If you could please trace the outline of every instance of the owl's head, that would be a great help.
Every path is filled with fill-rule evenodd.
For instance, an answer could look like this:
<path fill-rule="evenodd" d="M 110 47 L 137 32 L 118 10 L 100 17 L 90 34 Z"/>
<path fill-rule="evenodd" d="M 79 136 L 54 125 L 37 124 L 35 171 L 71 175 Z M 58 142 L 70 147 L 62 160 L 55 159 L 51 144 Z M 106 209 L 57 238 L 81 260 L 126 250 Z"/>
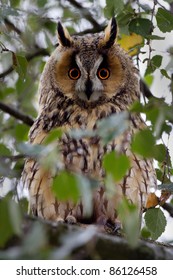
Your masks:
<path fill-rule="evenodd" d="M 138 89 L 138 80 L 136 76 L 137 71 L 132 62 L 131 59 L 116 42 L 117 34 L 117 24 L 115 18 L 112 18 L 109 23 L 104 32 L 96 34 L 90 34 L 83 36 L 70 36 L 66 28 L 59 22 L 57 29 L 59 45 L 58 46 L 51 56 L 45 68 L 42 78 L 45 84 L 44 89 L 49 86 L 49 95 L 51 86 L 53 92 L 58 92 L 71 99 L 78 104 L 82 106 L 87 104 L 88 106 L 92 105 L 92 107 L 108 101 L 113 98 L 120 98 L 128 90 L 128 94 L 132 96 L 128 100 L 132 100 L 136 98 Z M 41 93 L 40 103 L 47 102 L 45 96 Z M 46 91 L 44 90 L 44 95 Z"/>

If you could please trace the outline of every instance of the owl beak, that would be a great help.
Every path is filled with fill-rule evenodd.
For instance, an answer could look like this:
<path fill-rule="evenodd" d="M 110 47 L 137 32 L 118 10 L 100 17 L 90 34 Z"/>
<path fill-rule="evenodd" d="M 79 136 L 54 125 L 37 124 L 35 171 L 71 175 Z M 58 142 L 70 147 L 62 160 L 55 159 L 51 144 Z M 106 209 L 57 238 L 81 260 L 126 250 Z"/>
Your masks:
<path fill-rule="evenodd" d="M 88 101 L 89 100 L 93 92 L 93 85 L 91 80 L 89 79 L 88 79 L 85 84 L 85 93 L 87 97 Z"/>

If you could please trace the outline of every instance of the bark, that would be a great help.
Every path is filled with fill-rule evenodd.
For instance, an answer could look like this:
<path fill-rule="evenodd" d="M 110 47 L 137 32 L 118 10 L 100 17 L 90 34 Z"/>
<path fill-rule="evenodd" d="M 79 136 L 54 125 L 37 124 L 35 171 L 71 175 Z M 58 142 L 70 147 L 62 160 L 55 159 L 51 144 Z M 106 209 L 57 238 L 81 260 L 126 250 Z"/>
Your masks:
<path fill-rule="evenodd" d="M 111 235 L 106 233 L 100 232 L 100 228 L 92 225 L 88 226 L 84 226 L 61 224 L 57 224 L 41 220 L 40 219 L 27 216 L 24 221 L 23 228 L 23 237 L 18 237 L 14 236 L 8 243 L 5 249 L 0 251 L 0 259 L 16 258 L 19 259 L 61 259 L 59 260 L 67 259 L 83 259 L 96 260 L 94 259 L 111 260 L 144 260 L 173 259 L 173 246 L 149 240 L 139 240 L 137 245 L 133 248 L 132 248 L 124 237 Z M 34 228 L 34 237 L 35 241 L 29 243 L 28 240 L 32 240 L 31 236 L 33 235 L 33 226 Z M 41 247 L 37 246 L 41 242 Z M 25 244 L 28 243 L 28 248 Z"/>
<path fill-rule="evenodd" d="M 34 122 L 34 120 L 29 116 L 10 106 L 2 102 L 0 102 L 0 110 L 1 110 L 6 113 L 21 121 L 25 124 L 29 126 L 33 126 L 32 125 Z"/>

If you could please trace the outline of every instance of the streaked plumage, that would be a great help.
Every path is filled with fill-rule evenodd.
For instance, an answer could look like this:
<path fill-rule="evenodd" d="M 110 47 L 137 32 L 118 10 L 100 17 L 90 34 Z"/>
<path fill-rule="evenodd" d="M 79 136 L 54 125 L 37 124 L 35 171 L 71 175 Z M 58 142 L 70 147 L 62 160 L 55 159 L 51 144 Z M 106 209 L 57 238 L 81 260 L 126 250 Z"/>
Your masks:
<path fill-rule="evenodd" d="M 52 129 L 61 127 L 65 132 L 58 144 L 62 154 L 62 158 L 66 169 L 72 171 L 102 180 L 104 176 L 104 171 L 102 167 L 102 159 L 104 154 L 113 150 L 128 155 L 131 161 L 131 167 L 128 173 L 121 182 L 115 183 L 116 193 L 113 197 L 108 199 L 105 193 L 105 189 L 102 183 L 98 189 L 93 193 L 93 211 L 90 218 L 90 222 L 95 223 L 104 224 L 108 221 L 115 224 L 117 216 L 116 207 L 119 201 L 125 196 L 132 202 L 138 204 L 140 213 L 145 206 L 148 192 L 151 186 L 156 186 L 156 178 L 152 162 L 152 160 L 139 158 L 130 151 L 130 145 L 131 139 L 135 132 L 146 126 L 140 116 L 136 115 L 131 115 L 129 129 L 120 136 L 106 146 L 102 145 L 98 137 L 85 138 L 77 140 L 72 138 L 67 134 L 73 128 L 95 130 L 97 121 L 114 113 L 118 113 L 128 109 L 131 104 L 140 98 L 140 94 L 138 78 L 138 71 L 134 66 L 131 59 L 121 48 L 116 42 L 117 28 L 114 17 L 110 22 L 104 33 L 96 34 L 93 35 L 89 34 L 82 37 L 74 36 L 71 37 L 66 29 L 59 22 L 58 27 L 58 32 L 59 44 L 46 64 L 41 78 L 39 90 L 40 97 L 39 104 L 39 114 L 32 127 L 29 135 L 30 143 L 35 144 L 41 144 Z M 51 170 L 46 172 L 34 159 L 27 159 L 25 165 L 23 176 L 24 185 L 29 189 L 30 199 L 30 206 L 32 213 L 46 219 L 55 220 L 76 220 L 80 222 L 86 221 L 81 200 L 76 206 L 71 201 L 62 202 L 55 198 L 51 190 L 52 178 L 54 175 Z"/>

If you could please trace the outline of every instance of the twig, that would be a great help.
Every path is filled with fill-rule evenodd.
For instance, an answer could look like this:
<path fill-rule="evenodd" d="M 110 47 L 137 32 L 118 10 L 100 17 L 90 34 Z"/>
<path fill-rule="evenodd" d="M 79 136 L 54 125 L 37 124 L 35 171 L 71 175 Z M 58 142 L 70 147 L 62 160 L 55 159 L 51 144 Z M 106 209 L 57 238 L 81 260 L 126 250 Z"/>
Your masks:
<path fill-rule="evenodd" d="M 6 47 L 1 41 L 0 43 L 1 53 L 4 52 L 11 52 L 11 50 L 7 48 Z"/>
<path fill-rule="evenodd" d="M 39 48 L 41 49 L 36 50 L 36 52 L 31 54 L 27 54 L 26 57 L 27 61 L 31 61 L 34 58 L 40 56 L 48 56 L 50 55 L 48 51 L 45 49 Z M 0 79 L 3 78 L 9 74 L 14 70 L 13 66 L 10 66 L 9 68 L 0 74 Z M 4 49 L 3 51 L 5 51 Z M 8 51 L 10 51 L 9 49 Z"/>
<path fill-rule="evenodd" d="M 173 15 L 173 2 L 171 3 L 170 4 L 170 11 Z"/>
<path fill-rule="evenodd" d="M 165 10 L 166 10 L 165 6 L 161 4 L 158 0 L 155 0 L 160 7 Z"/>
<path fill-rule="evenodd" d="M 19 36 L 20 35 L 22 34 L 21 30 L 18 29 L 9 19 L 5 18 L 4 21 L 7 27 L 12 30 L 16 32 Z"/>
<path fill-rule="evenodd" d="M 11 65 L 7 70 L 0 74 L 0 79 L 5 77 L 13 71 L 14 69 Z"/>
<path fill-rule="evenodd" d="M 165 203 L 162 205 L 163 209 L 164 209 L 169 213 L 172 218 L 173 216 L 173 205 L 172 205 L 169 203 Z"/>
<path fill-rule="evenodd" d="M 85 19 L 87 19 L 95 28 L 99 30 L 100 26 L 100 24 L 94 19 L 92 15 L 89 11 L 89 10 L 83 7 L 80 3 L 75 0 L 68 0 L 69 3 L 79 10 L 80 10 L 80 11 Z"/>
<path fill-rule="evenodd" d="M 147 97 L 149 100 L 152 96 L 153 98 L 153 96 L 150 90 L 146 84 L 141 78 L 140 80 L 140 91 L 142 92 L 143 96 Z"/>
<path fill-rule="evenodd" d="M 23 154 L 19 154 L 17 155 L 4 156 L 0 156 L 0 161 L 1 159 L 4 160 L 9 159 L 11 161 L 15 162 L 21 159 L 23 159 L 27 156 Z"/>
<path fill-rule="evenodd" d="M 151 58 L 151 54 L 153 50 L 152 49 L 151 44 L 152 40 L 150 39 L 148 39 L 149 54 L 148 61 L 148 66 L 150 66 Z M 154 0 L 153 3 L 153 7 L 151 11 L 151 23 L 153 23 L 154 14 L 155 12 L 155 8 L 157 4 L 157 0 Z M 153 33 L 153 30 L 152 31 Z"/>
<path fill-rule="evenodd" d="M 100 32 L 104 30 L 105 26 L 101 25 L 100 24 L 97 28 L 93 27 L 95 28 L 89 28 L 84 30 L 80 32 L 74 33 L 71 35 L 76 35 L 80 36 L 91 33 L 92 34 Z"/>
<path fill-rule="evenodd" d="M 12 116 L 15 117 L 15 118 L 20 120 L 27 125 L 32 126 L 33 122 L 34 123 L 33 119 L 29 116 L 15 109 L 10 106 L 5 104 L 2 102 L 0 102 L 0 108 L 3 112 L 7 113 Z"/>

